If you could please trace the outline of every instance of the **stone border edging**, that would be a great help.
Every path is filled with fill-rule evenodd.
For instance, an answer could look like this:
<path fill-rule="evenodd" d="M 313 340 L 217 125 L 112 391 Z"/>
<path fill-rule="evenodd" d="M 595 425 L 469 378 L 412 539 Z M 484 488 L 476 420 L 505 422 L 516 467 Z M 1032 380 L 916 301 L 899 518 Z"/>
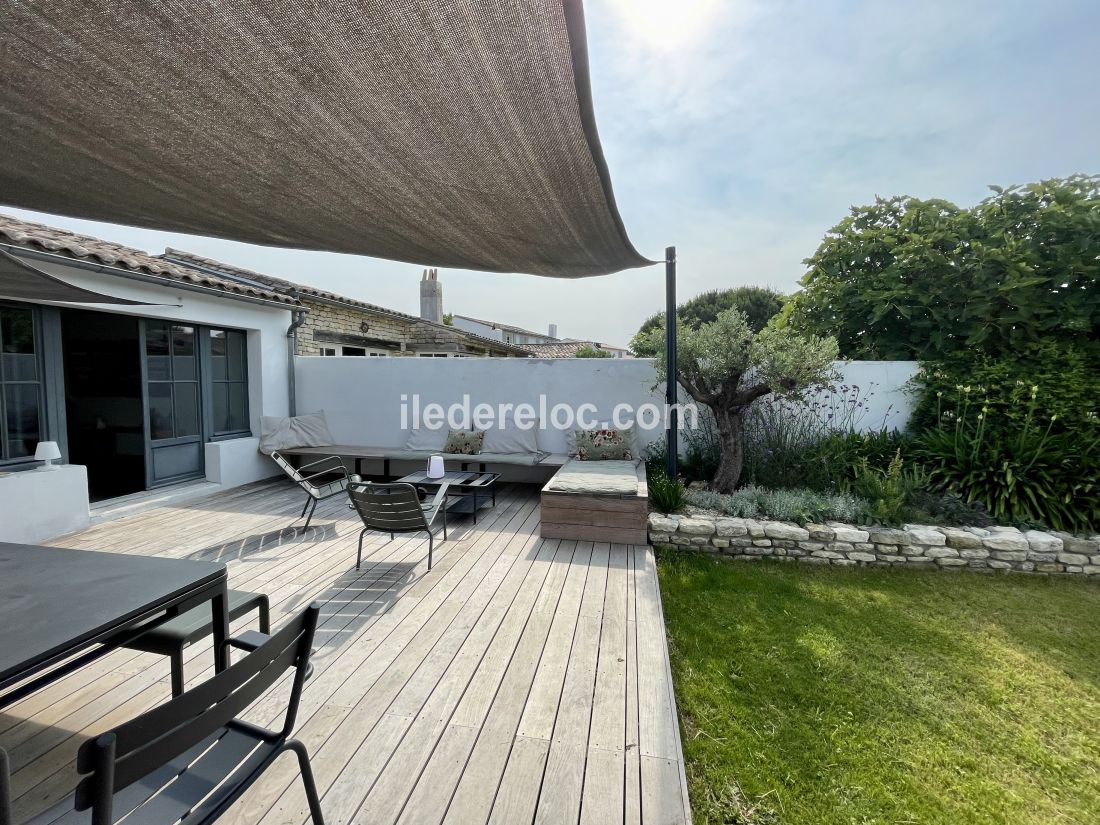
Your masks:
<path fill-rule="evenodd" d="M 768 557 L 814 564 L 963 568 L 1040 573 L 1100 575 L 1100 536 L 1085 538 L 1059 532 L 1021 531 L 1014 527 L 966 528 L 908 525 L 901 529 L 867 526 L 863 527 L 834 522 L 801 526 L 791 522 L 758 520 L 706 514 L 685 515 L 649 513 L 649 540 L 651 544 L 692 547 L 741 559 Z"/>

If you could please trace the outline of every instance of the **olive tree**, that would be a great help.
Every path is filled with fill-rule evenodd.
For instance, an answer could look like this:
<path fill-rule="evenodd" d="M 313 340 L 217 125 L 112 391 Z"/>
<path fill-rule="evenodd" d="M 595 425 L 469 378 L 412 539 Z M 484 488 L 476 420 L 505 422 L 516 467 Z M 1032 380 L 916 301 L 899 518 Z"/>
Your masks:
<path fill-rule="evenodd" d="M 708 407 L 715 417 L 721 449 L 720 463 L 711 484 L 719 492 L 730 492 L 737 486 L 742 470 L 744 451 L 744 418 L 753 401 L 772 393 L 795 398 L 811 388 L 825 385 L 838 377 L 832 365 L 839 353 L 835 338 L 799 334 L 770 325 L 754 334 L 744 314 L 735 308 L 719 312 L 714 321 L 695 328 L 678 325 L 677 362 L 679 382 L 695 401 Z M 667 380 L 667 365 L 663 346 L 664 330 L 662 326 L 649 331 L 647 344 L 657 353 L 658 376 L 661 381 Z"/>

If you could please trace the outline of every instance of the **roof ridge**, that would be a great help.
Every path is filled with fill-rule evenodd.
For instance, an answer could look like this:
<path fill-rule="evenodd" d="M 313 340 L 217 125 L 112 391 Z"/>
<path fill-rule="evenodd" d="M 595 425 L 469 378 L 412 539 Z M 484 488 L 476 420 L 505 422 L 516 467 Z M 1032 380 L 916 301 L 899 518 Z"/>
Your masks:
<path fill-rule="evenodd" d="M 104 266 L 192 284 L 229 293 L 285 304 L 297 304 L 296 298 L 265 288 L 245 285 L 225 277 L 201 273 L 148 252 L 114 241 L 20 218 L 6 213 L 0 213 L 0 242 L 5 242 L 12 246 L 65 257 L 80 261 L 91 259 Z"/>

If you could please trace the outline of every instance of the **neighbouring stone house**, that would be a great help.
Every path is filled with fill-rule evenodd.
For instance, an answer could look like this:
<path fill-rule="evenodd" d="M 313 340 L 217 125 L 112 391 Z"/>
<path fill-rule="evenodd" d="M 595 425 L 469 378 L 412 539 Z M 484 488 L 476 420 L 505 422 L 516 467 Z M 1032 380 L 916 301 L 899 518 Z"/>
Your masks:
<path fill-rule="evenodd" d="M 307 312 L 297 331 L 296 355 L 311 356 L 527 357 L 529 353 L 519 346 L 485 337 L 450 326 L 316 288 L 255 272 L 176 249 L 168 249 L 162 257 L 167 261 L 213 275 L 257 286 L 297 298 Z"/>

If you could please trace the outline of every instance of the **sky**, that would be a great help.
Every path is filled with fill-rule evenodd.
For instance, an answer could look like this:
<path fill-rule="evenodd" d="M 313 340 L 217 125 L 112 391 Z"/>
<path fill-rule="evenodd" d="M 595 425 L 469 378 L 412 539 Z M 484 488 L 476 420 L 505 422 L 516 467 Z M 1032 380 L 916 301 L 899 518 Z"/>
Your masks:
<path fill-rule="evenodd" d="M 596 116 L 619 208 L 635 246 L 650 259 L 662 259 L 665 246 L 677 246 L 680 300 L 710 289 L 756 284 L 791 293 L 806 270 L 802 262 L 852 206 L 895 194 L 945 198 L 967 207 L 987 196 L 989 184 L 1009 185 L 1082 172 L 1100 174 L 1100 3 L 1095 0 L 952 0 L 900 4 L 875 0 L 588 0 L 585 4 Z M 445 311 L 504 322 L 542 332 L 554 322 L 563 336 L 625 346 L 644 319 L 664 306 L 664 267 L 654 266 L 581 281 L 441 269 Z M 420 266 L 347 255 L 285 250 L 79 220 L 2 207 L 4 211 L 154 252 L 170 246 L 418 315 Z"/>

